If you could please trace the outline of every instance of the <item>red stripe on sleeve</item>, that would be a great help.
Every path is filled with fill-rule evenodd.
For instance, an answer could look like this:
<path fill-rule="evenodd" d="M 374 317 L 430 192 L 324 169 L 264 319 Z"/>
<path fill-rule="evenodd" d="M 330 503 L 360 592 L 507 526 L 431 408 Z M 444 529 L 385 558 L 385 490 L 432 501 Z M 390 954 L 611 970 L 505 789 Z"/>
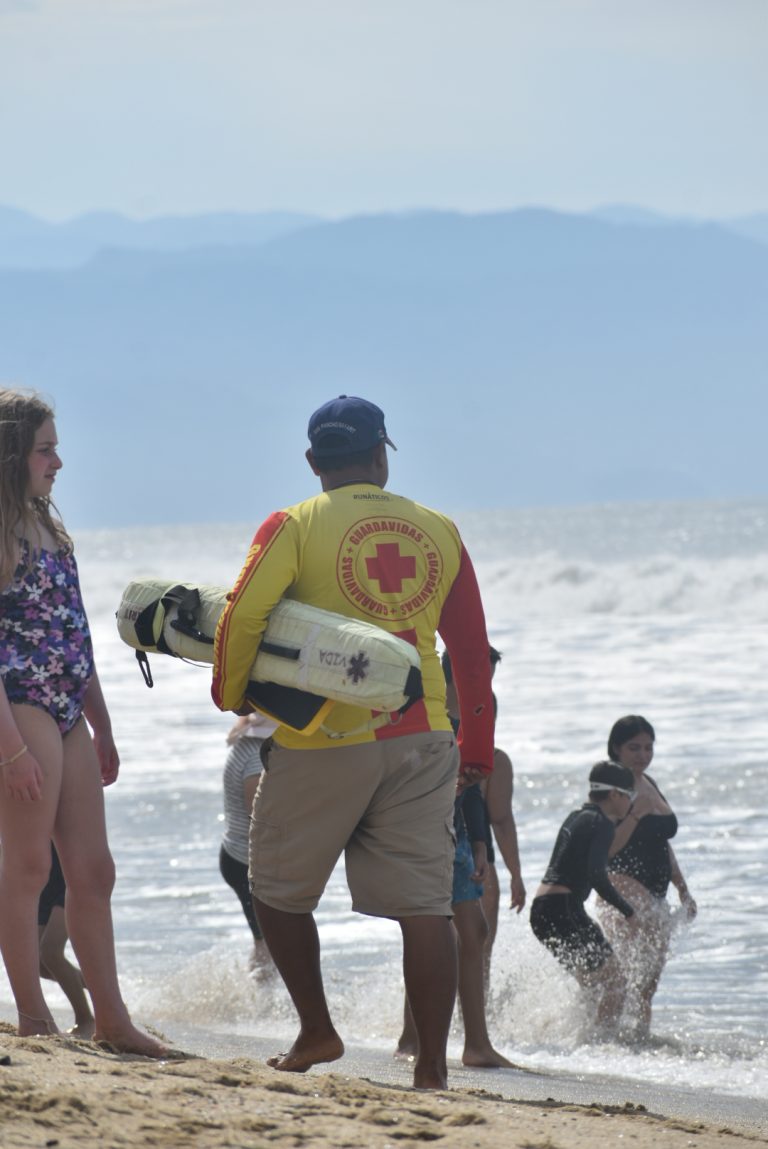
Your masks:
<path fill-rule="evenodd" d="M 244 565 L 228 597 L 228 601 L 217 625 L 214 647 L 214 668 L 211 692 L 214 703 L 221 709 L 228 709 L 224 704 L 227 691 L 229 673 L 228 660 L 228 653 L 231 631 L 231 623 L 233 612 L 256 572 L 280 534 L 289 518 L 285 512 L 281 511 L 271 514 L 258 529 L 253 539 Z"/>
<path fill-rule="evenodd" d="M 493 767 L 494 725 L 489 648 L 484 612 L 474 569 L 468 554 L 462 544 L 460 569 L 442 609 L 438 631 L 445 642 L 449 654 L 460 707 L 461 728 L 458 741 L 462 764 L 477 766 L 490 773 Z"/>

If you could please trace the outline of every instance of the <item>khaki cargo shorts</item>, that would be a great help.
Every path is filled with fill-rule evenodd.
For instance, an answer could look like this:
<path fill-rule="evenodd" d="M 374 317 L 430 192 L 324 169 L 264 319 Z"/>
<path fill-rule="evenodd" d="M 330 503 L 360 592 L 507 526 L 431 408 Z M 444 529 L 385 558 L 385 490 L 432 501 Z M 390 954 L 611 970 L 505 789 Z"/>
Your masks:
<path fill-rule="evenodd" d="M 454 854 L 453 811 L 460 757 L 452 733 L 427 732 L 346 747 L 298 751 L 271 744 L 254 805 L 251 824 L 249 875 L 253 894 L 266 904 L 289 913 L 313 912 L 339 858 L 344 853 L 349 887 L 356 912 L 387 918 L 427 915 L 450 916 Z"/>

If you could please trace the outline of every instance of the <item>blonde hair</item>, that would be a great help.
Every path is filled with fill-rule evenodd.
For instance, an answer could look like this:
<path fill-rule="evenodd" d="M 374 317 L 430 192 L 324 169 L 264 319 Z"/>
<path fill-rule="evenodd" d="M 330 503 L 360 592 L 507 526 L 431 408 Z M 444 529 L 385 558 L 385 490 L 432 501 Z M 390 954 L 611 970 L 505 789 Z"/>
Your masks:
<path fill-rule="evenodd" d="M 12 579 L 18 559 L 18 538 L 33 524 L 39 524 L 51 534 L 58 544 L 71 549 L 72 544 L 53 501 L 48 497 L 35 497 L 30 500 L 27 494 L 29 478 L 28 459 L 33 447 L 36 433 L 46 420 L 53 417 L 53 409 L 35 392 L 0 388 L 0 587 L 7 587 Z"/>

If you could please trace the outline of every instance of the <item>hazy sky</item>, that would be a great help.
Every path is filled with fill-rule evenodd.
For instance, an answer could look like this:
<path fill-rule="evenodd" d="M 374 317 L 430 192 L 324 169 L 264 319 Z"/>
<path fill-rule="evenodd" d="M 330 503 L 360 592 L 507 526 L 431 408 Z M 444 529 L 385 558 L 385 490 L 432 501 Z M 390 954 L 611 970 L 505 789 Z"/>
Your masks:
<path fill-rule="evenodd" d="M 685 215 L 722 216 L 768 209 L 768 0 L 0 0 L 0 202 L 56 219 L 101 207 L 140 216 L 213 210 L 304 210 L 329 215 L 434 206 L 480 211 L 535 203 L 575 211 L 618 201 Z"/>

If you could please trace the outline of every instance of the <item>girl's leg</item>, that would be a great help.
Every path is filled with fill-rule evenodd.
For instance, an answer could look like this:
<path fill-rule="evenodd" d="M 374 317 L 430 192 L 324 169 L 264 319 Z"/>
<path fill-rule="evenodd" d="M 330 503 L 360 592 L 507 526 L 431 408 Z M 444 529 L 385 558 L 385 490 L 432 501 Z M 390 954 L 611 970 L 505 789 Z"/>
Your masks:
<path fill-rule="evenodd" d="M 498 873 L 495 864 L 491 863 L 488 869 L 488 873 L 483 883 L 483 893 L 481 901 L 483 911 L 488 927 L 488 931 L 484 947 L 484 983 L 486 1003 L 490 989 L 491 962 L 492 952 L 497 932 L 500 894 L 499 889 Z"/>
<path fill-rule="evenodd" d="M 485 1009 L 483 959 L 487 927 L 480 900 L 453 903 L 454 923 L 458 936 L 458 992 L 464 1026 L 465 1036 L 462 1060 L 464 1065 L 480 1068 L 512 1067 L 512 1063 L 493 1048 L 488 1034 Z"/>
<path fill-rule="evenodd" d="M 58 983 L 73 1009 L 75 1024 L 71 1032 L 78 1036 L 92 1037 L 94 1029 L 94 1021 L 85 991 L 84 981 L 81 971 L 66 958 L 65 950 L 68 939 L 64 909 L 57 905 L 53 907 L 47 924 L 39 928 L 41 976 L 49 978 Z"/>
<path fill-rule="evenodd" d="M 650 1033 L 652 1003 L 667 957 L 671 934 L 670 919 L 663 917 L 666 904 L 662 907 L 637 883 L 623 875 L 614 875 L 613 880 L 622 893 L 635 906 L 635 914 L 627 920 L 611 907 L 604 906 L 601 917 L 604 930 L 626 975 L 625 1019 L 637 1039 L 647 1038 Z M 628 884 L 626 889 L 620 887 L 618 878 Z"/>
<path fill-rule="evenodd" d="M 650 1037 L 653 999 L 666 963 L 671 937 L 671 927 L 670 918 L 665 918 L 658 910 L 648 916 L 644 950 L 644 958 L 638 979 L 638 1020 L 637 1037 L 642 1038 Z"/>
<path fill-rule="evenodd" d="M 43 795 L 38 801 L 21 801 L 8 798 L 0 781 L 0 839 L 2 843 L 2 859 L 0 863 L 0 948 L 19 1014 L 18 1031 L 21 1036 L 56 1032 L 56 1026 L 43 996 L 39 973 L 39 947 L 37 912 L 39 896 L 48 879 L 51 863 L 50 843 L 59 795 L 62 766 L 62 741 L 56 724 L 47 712 L 35 707 L 13 705 L 14 718 L 21 736 L 38 762 L 43 773 Z"/>
<path fill-rule="evenodd" d="M 114 865 L 107 842 L 103 790 L 98 760 L 86 722 L 82 718 L 63 740 L 64 754 L 61 791 L 54 830 L 54 839 L 66 881 L 66 920 L 71 942 L 93 1003 L 95 1019 L 95 1038 L 107 1042 L 122 1052 L 131 1052 L 158 1057 L 166 1055 L 167 1049 L 134 1027 L 119 989 L 110 902 L 114 879 Z"/>
<path fill-rule="evenodd" d="M 594 1019 L 598 1029 L 604 1034 L 610 1036 L 616 1033 L 619 1026 L 627 990 L 626 980 L 622 969 L 615 955 L 611 955 L 598 970 L 588 971 L 574 971 L 578 981 L 594 998 Z"/>
<path fill-rule="evenodd" d="M 394 1056 L 401 1058 L 415 1058 L 418 1053 L 418 1035 L 407 995 L 404 995 L 403 1026 Z"/>

